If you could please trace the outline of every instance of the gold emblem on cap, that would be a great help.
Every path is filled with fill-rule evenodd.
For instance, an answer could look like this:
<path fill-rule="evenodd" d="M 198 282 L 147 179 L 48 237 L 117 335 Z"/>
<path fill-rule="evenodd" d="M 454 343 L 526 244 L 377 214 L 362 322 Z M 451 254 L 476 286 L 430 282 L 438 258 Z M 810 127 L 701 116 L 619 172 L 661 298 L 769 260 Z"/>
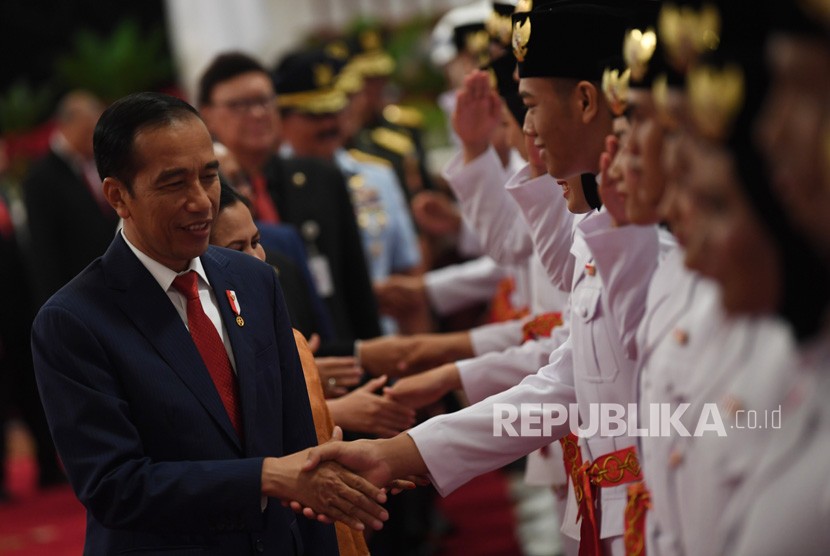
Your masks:
<path fill-rule="evenodd" d="M 484 29 L 476 32 L 468 33 L 465 38 L 465 52 L 474 56 L 481 56 L 487 53 L 490 40 L 489 34 Z"/>
<path fill-rule="evenodd" d="M 533 0 L 519 0 L 516 5 L 514 13 L 519 13 L 530 12 L 533 8 Z"/>
<path fill-rule="evenodd" d="M 657 35 L 653 28 L 649 28 L 644 32 L 638 29 L 633 29 L 626 34 L 623 47 L 623 56 L 627 65 L 631 70 L 631 76 L 635 81 L 639 81 L 643 79 L 647 72 L 649 63 L 654 54 L 657 44 Z"/>
<path fill-rule="evenodd" d="M 689 71 L 687 79 L 687 88 L 689 99 L 690 110 L 698 131 L 706 138 L 714 140 L 723 140 L 728 133 L 734 120 L 741 108 L 744 100 L 744 78 L 740 67 L 731 64 L 722 69 L 718 69 L 710 66 L 698 66 Z"/>
<path fill-rule="evenodd" d="M 368 30 L 363 32 L 360 36 L 360 42 L 362 47 L 364 51 L 368 51 L 379 50 L 381 47 L 381 40 L 379 35 L 377 31 L 373 30 Z"/>
<path fill-rule="evenodd" d="M 343 60 L 347 59 L 349 55 L 349 51 L 347 45 L 342 41 L 338 40 L 331 43 L 326 46 L 325 49 L 326 54 L 337 60 Z"/>
<path fill-rule="evenodd" d="M 332 67 L 327 64 L 316 64 L 313 69 L 315 85 L 317 89 L 328 87 L 332 84 L 334 73 Z"/>
<path fill-rule="evenodd" d="M 631 75 L 631 68 L 626 69 L 622 74 L 616 69 L 606 68 L 603 74 L 601 86 L 612 112 L 616 116 L 622 116 L 627 107 L 628 94 L 629 90 L 629 83 Z"/>
<path fill-rule="evenodd" d="M 237 316 L 235 320 L 236 320 L 236 324 L 240 327 L 243 327 L 245 323 L 243 318 L 241 316 Z"/>
<path fill-rule="evenodd" d="M 515 56 L 518 62 L 523 62 L 528 51 L 527 46 L 530 39 L 531 31 L 531 22 L 529 17 L 526 17 L 524 23 L 515 22 L 513 29 L 512 44 Z"/>
<path fill-rule="evenodd" d="M 661 9 L 658 21 L 658 30 L 661 40 L 664 45 L 669 59 L 678 71 L 686 71 L 695 60 L 704 52 L 717 49 L 720 41 L 721 20 L 719 11 L 713 5 L 706 5 L 699 11 L 687 6 L 681 8 L 668 4 Z"/>
<path fill-rule="evenodd" d="M 661 74 L 654 79 L 652 86 L 652 96 L 658 120 L 663 127 L 669 130 L 675 130 L 679 128 L 680 124 L 676 116 L 673 112 L 669 105 L 669 95 L 668 78 L 666 74 Z"/>
<path fill-rule="evenodd" d="M 512 31 L 511 18 L 509 15 L 502 15 L 495 11 L 493 11 L 489 17 L 485 24 L 487 31 L 491 37 L 506 46 L 510 44 Z"/>
<path fill-rule="evenodd" d="M 302 172 L 295 172 L 292 176 L 292 183 L 297 187 L 303 187 L 306 183 L 307 179 L 305 174 Z"/>

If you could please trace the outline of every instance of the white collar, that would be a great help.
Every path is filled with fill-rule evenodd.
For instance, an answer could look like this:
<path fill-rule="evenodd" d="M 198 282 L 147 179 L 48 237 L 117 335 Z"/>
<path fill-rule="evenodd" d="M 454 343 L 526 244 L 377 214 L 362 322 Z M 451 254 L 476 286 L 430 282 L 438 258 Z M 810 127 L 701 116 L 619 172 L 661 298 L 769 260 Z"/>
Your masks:
<path fill-rule="evenodd" d="M 179 275 L 191 270 L 195 271 L 204 283 L 209 287 L 210 285 L 200 259 L 198 257 L 191 260 L 187 270 L 180 272 L 176 272 L 148 256 L 131 243 L 124 232 L 122 227 L 121 234 L 127 245 L 140 261 L 156 280 L 165 292 L 169 290 L 175 278 Z"/>

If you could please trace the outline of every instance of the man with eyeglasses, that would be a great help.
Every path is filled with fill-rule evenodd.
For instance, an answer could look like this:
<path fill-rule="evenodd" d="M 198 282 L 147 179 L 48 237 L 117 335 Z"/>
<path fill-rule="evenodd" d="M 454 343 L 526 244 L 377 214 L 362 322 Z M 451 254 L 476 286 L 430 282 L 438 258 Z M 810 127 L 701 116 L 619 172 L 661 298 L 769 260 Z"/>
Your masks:
<path fill-rule="evenodd" d="M 214 138 L 225 146 L 236 159 L 252 187 L 252 202 L 258 222 L 293 224 L 303 235 L 315 284 L 333 318 L 336 339 L 331 344 L 331 353 L 351 353 L 353 340 L 375 337 L 380 334 L 377 308 L 348 191 L 343 176 L 335 166 L 324 161 L 304 158 L 282 159 L 277 155 L 280 139 L 280 122 L 276 107 L 276 96 L 270 75 L 259 62 L 242 53 L 225 53 L 215 58 L 202 75 L 198 91 L 199 108 Z"/>

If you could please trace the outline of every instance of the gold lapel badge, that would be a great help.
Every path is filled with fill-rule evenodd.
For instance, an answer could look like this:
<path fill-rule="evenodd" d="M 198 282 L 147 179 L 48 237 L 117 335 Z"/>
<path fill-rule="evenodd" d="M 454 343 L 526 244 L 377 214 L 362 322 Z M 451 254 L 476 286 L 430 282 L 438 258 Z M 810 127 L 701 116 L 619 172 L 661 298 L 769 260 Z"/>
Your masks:
<path fill-rule="evenodd" d="M 531 24 L 530 19 L 528 16 L 523 23 L 517 21 L 514 25 L 512 39 L 512 44 L 515 56 L 518 62 L 523 62 L 528 51 L 527 46 L 530 39 L 531 31 Z"/>
<path fill-rule="evenodd" d="M 604 94 L 614 115 L 618 117 L 623 115 L 627 107 L 630 77 L 631 77 L 631 68 L 626 69 L 622 74 L 616 69 L 606 68 L 603 74 L 601 86 Z"/>
<path fill-rule="evenodd" d="M 636 81 L 642 80 L 645 76 L 648 69 L 648 65 L 654 54 L 657 44 L 657 35 L 653 28 L 649 28 L 644 32 L 638 29 L 632 29 L 625 36 L 623 48 L 623 56 L 626 64 L 631 71 L 631 77 Z"/>
<path fill-rule="evenodd" d="M 486 21 L 485 26 L 489 35 L 504 45 L 510 44 L 512 31 L 511 17 L 508 15 L 503 16 L 494 10 Z"/>
<path fill-rule="evenodd" d="M 295 172 L 292 176 L 292 183 L 297 187 L 303 187 L 306 183 L 306 175 L 302 172 Z"/>

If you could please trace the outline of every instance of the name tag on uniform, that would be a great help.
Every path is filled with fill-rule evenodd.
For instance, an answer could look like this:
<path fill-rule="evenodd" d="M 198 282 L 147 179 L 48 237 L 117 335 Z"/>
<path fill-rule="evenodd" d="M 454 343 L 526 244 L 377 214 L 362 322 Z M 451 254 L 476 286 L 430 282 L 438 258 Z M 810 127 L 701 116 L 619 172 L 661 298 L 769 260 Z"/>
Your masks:
<path fill-rule="evenodd" d="M 322 255 L 314 255 L 308 258 L 308 265 L 316 288 L 319 295 L 324 298 L 329 297 L 334 293 L 334 287 L 329 264 L 327 258 Z"/>

